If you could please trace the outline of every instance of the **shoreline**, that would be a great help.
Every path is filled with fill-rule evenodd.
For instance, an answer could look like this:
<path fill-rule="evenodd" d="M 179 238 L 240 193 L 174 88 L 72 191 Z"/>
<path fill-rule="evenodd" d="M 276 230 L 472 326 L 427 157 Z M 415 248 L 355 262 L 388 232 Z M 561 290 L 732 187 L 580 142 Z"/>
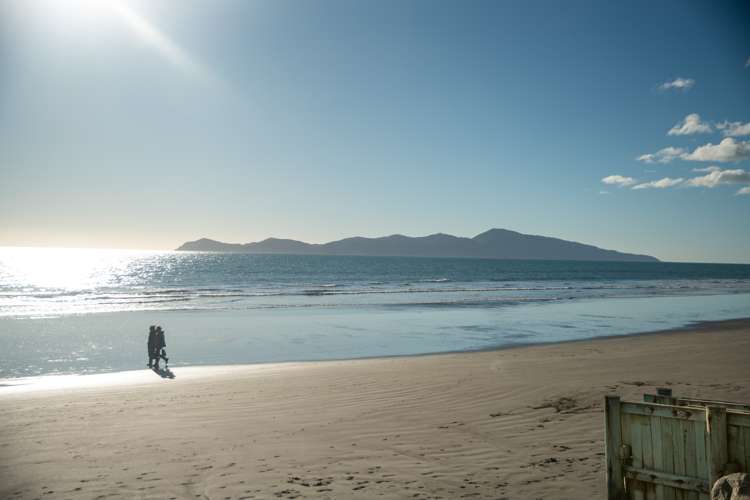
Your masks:
<path fill-rule="evenodd" d="M 191 313 L 121 312 L 62 317 L 54 319 L 15 320 L 0 319 L 0 352 L 4 352 L 0 378 L 6 379 L 61 374 L 107 373 L 131 370 L 145 366 L 143 333 L 149 324 L 163 324 L 167 330 L 167 349 L 175 367 L 365 359 L 393 356 L 410 356 L 479 351 L 513 347 L 688 327 L 696 321 L 750 317 L 750 294 L 617 299 L 612 298 L 520 305 L 504 308 L 465 307 L 411 308 L 316 308 L 291 311 L 267 310 Z M 33 351 L 20 349 L 18 338 L 35 347 Z"/>
<path fill-rule="evenodd" d="M 750 329 L 750 316 L 732 319 L 712 321 L 696 321 L 684 326 L 666 329 L 596 337 L 545 342 L 498 346 L 479 349 L 433 352 L 410 354 L 317 360 L 297 360 L 274 362 L 242 363 L 234 363 L 211 365 L 187 365 L 173 367 L 181 379 L 185 378 L 193 381 L 225 375 L 229 373 L 244 374 L 266 370 L 299 368 L 330 363 L 353 363 L 393 359 L 436 358 L 443 356 L 467 355 L 539 348 L 572 344 L 605 342 L 619 339 L 655 336 L 683 335 L 696 332 L 722 330 L 726 331 Z M 51 374 L 28 377 L 0 378 L 0 398 L 18 394 L 83 389 L 103 389 L 108 387 L 146 385 L 151 385 L 164 382 L 148 369 L 129 370 L 84 374 Z"/>

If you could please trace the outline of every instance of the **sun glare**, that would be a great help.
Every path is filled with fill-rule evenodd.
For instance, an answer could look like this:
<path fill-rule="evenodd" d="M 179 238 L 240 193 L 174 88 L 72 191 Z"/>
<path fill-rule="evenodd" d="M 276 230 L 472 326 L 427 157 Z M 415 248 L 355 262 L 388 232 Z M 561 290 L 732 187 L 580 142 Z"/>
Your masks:
<path fill-rule="evenodd" d="M 112 275 L 126 267 L 134 254 L 139 254 L 147 252 L 116 250 L 53 248 L 2 248 L 0 252 L 0 278 L 7 286 L 24 285 L 53 290 L 81 290 L 95 288 L 106 283 Z"/>
<path fill-rule="evenodd" d="M 36 4 L 45 15 L 50 17 L 61 27 L 69 29 L 79 29 L 94 30 L 101 26 L 102 22 L 108 18 L 114 15 L 113 7 L 117 0 L 48 0 Z"/>
<path fill-rule="evenodd" d="M 165 62 L 187 74 L 204 81 L 216 84 L 219 80 L 153 22 L 142 14 L 128 2 L 124 0 L 46 0 L 30 3 L 36 10 L 36 17 L 43 20 L 50 31 L 56 32 L 66 40 L 76 37 L 88 42 L 92 37 L 97 38 L 124 31 L 134 40 L 158 54 Z"/>

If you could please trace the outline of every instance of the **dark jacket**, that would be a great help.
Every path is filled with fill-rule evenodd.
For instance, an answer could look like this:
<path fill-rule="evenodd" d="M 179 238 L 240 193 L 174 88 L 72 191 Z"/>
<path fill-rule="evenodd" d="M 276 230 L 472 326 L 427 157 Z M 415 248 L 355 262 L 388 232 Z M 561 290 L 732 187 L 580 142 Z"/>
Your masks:
<path fill-rule="evenodd" d="M 157 352 L 166 347 L 164 332 L 157 332 L 155 336 L 155 340 L 154 349 Z"/>
<path fill-rule="evenodd" d="M 157 337 L 157 333 L 153 331 L 149 332 L 149 333 L 147 345 L 148 351 L 150 355 L 156 350 Z"/>

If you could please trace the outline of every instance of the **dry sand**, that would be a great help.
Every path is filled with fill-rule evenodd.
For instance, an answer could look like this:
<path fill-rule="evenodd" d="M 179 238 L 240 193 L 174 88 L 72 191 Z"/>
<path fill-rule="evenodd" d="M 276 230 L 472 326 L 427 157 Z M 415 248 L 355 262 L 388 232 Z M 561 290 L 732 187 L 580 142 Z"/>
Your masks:
<path fill-rule="evenodd" d="M 602 397 L 611 392 L 636 400 L 657 386 L 671 386 L 677 395 L 750 401 L 750 321 L 714 323 L 684 331 L 474 353 L 338 362 L 304 363 L 207 369 L 175 369 L 176 380 L 163 380 L 146 371 L 110 376 L 121 383 L 87 384 L 43 390 L 39 383 L 23 391 L 0 386 L 0 498 L 133 498 L 184 499 L 289 498 L 481 498 L 544 499 L 602 498 L 604 494 Z"/>

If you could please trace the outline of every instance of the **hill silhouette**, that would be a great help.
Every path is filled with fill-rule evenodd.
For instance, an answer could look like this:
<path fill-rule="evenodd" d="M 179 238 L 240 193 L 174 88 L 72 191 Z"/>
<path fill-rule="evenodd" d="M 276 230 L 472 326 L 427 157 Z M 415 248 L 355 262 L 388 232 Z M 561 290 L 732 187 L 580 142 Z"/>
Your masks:
<path fill-rule="evenodd" d="M 543 236 L 524 234 L 496 227 L 471 238 L 461 237 L 441 233 L 420 237 L 410 237 L 399 234 L 376 238 L 352 237 L 321 244 L 312 244 L 290 239 L 269 238 L 262 241 L 244 244 L 226 243 L 206 238 L 184 243 L 177 251 L 200 251 L 268 254 L 336 255 L 436 257 L 482 258 L 495 259 L 572 260 L 601 261 L 627 261 L 658 262 L 655 257 L 644 255 L 619 252 L 581 243 Z"/>

